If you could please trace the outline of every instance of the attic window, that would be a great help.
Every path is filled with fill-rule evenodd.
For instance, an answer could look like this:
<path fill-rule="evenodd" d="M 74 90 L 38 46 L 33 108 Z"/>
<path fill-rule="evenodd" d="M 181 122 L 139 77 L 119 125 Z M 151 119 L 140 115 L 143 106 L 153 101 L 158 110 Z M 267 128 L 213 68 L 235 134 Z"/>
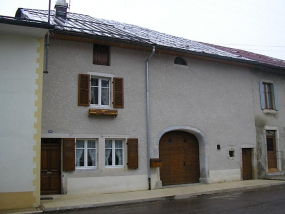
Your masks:
<path fill-rule="evenodd" d="M 100 45 L 94 44 L 93 47 L 93 64 L 109 66 L 110 64 L 109 57 L 110 59 L 109 54 L 109 46 Z"/>
<path fill-rule="evenodd" d="M 182 58 L 180 57 L 176 57 L 174 61 L 174 64 L 183 65 L 187 65 L 186 61 Z"/>

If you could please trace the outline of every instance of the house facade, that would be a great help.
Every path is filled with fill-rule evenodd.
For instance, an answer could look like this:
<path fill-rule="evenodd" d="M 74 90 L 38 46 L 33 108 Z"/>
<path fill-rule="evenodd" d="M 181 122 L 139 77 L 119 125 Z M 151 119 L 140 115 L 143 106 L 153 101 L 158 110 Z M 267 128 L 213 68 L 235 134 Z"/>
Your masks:
<path fill-rule="evenodd" d="M 135 26 L 73 13 L 57 13 L 57 6 L 63 11 L 68 7 L 64 3 L 56 5 L 56 11 L 51 11 L 51 22 L 56 28 L 50 32 L 48 65 L 49 73 L 43 76 L 41 139 L 41 171 L 40 182 L 41 194 L 68 194 L 93 192 L 104 193 L 153 189 L 169 185 L 222 182 L 261 178 L 273 173 L 284 173 L 284 126 L 283 122 L 284 106 L 284 61 L 245 52 L 237 53 L 232 49 L 227 49 L 172 36 Z M 25 9 L 20 8 L 16 14 L 16 18 L 46 21 L 49 11 Z"/>
<path fill-rule="evenodd" d="M 96 167 L 88 167 L 88 165 L 76 166 L 74 171 L 62 172 L 63 176 L 62 184 L 63 191 L 68 193 L 89 191 L 104 192 L 141 190 L 148 188 L 147 171 L 146 86 L 145 61 L 151 52 L 109 46 L 110 61 L 109 66 L 93 64 L 93 43 L 78 42 L 55 39 L 51 39 L 50 46 L 50 73 L 44 78 L 43 95 L 43 113 L 42 138 L 58 138 L 62 143 L 66 139 L 73 139 L 77 143 L 84 143 L 84 149 L 82 155 L 88 154 L 88 139 L 96 144 Z M 242 148 L 251 149 L 252 155 L 253 178 L 257 178 L 255 118 L 253 112 L 254 107 L 252 91 L 252 74 L 249 69 L 231 65 L 227 65 L 184 57 L 188 65 L 180 65 L 174 64 L 175 56 L 163 54 L 154 54 L 149 63 L 150 113 L 150 157 L 162 159 L 162 168 L 151 168 L 151 188 L 158 188 L 164 185 L 164 178 L 166 185 L 177 184 L 202 182 L 207 183 L 242 180 Z M 103 80 L 109 81 L 110 99 L 110 106 L 104 107 L 94 105 L 84 106 L 78 106 L 79 76 L 83 74 L 90 76 L 90 98 L 92 95 L 92 81 L 101 81 L 101 90 L 103 90 Z M 106 162 L 109 140 L 123 142 L 123 160 L 120 167 Z M 138 138 L 138 157 L 139 167 L 135 169 L 129 169 L 127 163 L 127 144 L 129 138 Z M 114 97 L 112 79 L 118 77 L 124 79 L 124 108 L 114 108 L 112 104 Z M 98 115 L 89 114 L 91 109 L 102 109 L 118 110 L 118 116 Z M 166 173 L 172 172 L 171 179 L 160 171 L 166 163 L 173 161 L 171 166 L 165 169 Z M 195 149 L 195 153 L 188 158 L 187 153 Z M 229 150 L 234 152 L 233 157 L 229 157 Z M 180 168 L 188 164 L 186 171 Z M 76 158 L 79 152 L 76 146 Z M 187 170 L 196 172 L 192 175 Z M 176 174 L 182 176 L 175 179 Z M 168 154 L 171 150 L 176 152 Z M 242 81 L 243 87 L 239 87 Z M 177 161 L 179 165 L 175 168 Z"/>
<path fill-rule="evenodd" d="M 1 137 L 0 166 L 1 173 L 0 178 L 1 183 L 0 188 L 0 210 L 5 209 L 11 209 L 29 207 L 35 207 L 40 205 L 40 171 L 41 131 L 42 89 L 43 66 L 44 56 L 44 37 L 48 30 L 46 23 L 20 21 L 10 17 L 0 17 L 0 62 L 1 66 L 0 71 L 0 85 L 1 129 L 0 133 Z"/>

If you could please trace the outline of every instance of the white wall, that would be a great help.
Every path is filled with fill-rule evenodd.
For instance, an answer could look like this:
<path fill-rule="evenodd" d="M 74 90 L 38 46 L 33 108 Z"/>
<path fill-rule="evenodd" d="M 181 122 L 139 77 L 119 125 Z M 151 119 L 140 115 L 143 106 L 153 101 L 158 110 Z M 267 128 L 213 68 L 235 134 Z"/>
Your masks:
<path fill-rule="evenodd" d="M 0 192 L 14 192 L 35 191 L 33 180 L 35 179 L 33 171 L 34 166 L 33 159 L 35 155 L 32 147 L 37 144 L 33 138 L 36 131 L 34 124 L 36 122 L 35 112 L 36 110 L 35 103 L 38 97 L 34 94 L 37 89 L 36 80 L 38 76 L 35 71 L 38 67 L 37 59 L 40 55 L 36 52 L 39 45 L 38 39 L 34 38 L 20 36 L 0 35 L 0 123 L 0 183 Z"/>

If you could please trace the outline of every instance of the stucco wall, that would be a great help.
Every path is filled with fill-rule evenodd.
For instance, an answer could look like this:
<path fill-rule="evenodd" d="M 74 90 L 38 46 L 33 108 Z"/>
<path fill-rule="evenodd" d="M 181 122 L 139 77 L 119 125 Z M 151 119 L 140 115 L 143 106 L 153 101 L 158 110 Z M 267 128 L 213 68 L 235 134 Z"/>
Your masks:
<path fill-rule="evenodd" d="M 271 72 L 252 70 L 252 87 L 254 106 L 254 110 L 256 130 L 257 135 L 256 137 L 258 156 L 257 158 L 258 162 L 258 174 L 261 178 L 266 175 L 268 170 L 267 168 L 267 164 L 265 132 L 266 129 L 271 130 L 276 130 L 276 141 L 278 149 L 278 156 L 277 154 L 278 162 L 278 168 L 283 171 L 285 166 L 284 163 L 285 159 L 284 155 L 285 147 L 285 110 L 285 76 L 280 74 L 270 73 Z M 260 100 L 259 83 L 262 80 L 267 80 L 272 81 L 276 84 L 277 88 L 277 95 L 279 106 L 278 104 L 279 110 L 274 113 L 265 113 L 261 108 Z"/>
<path fill-rule="evenodd" d="M 0 35 L 0 59 L 1 63 L 0 72 L 0 109 L 1 107 L 0 124 L 1 145 L 0 154 L 0 178 L 1 182 L 0 189 L 0 209 L 6 209 L 26 207 L 39 206 L 40 190 L 40 135 L 36 135 L 40 133 L 41 125 L 41 96 L 43 56 L 43 41 L 36 38 L 10 35 Z M 21 197 L 25 197 L 22 201 Z"/>
<path fill-rule="evenodd" d="M 72 173 L 64 173 L 64 186 L 68 183 L 65 179 L 70 179 L 74 177 L 92 177 L 134 175 L 147 175 L 146 158 L 146 121 L 145 62 L 150 53 L 146 52 L 111 47 L 111 66 L 92 65 L 92 44 L 57 40 L 52 40 L 50 46 L 50 72 L 44 79 L 42 137 L 99 136 L 100 140 L 99 147 L 103 148 L 101 156 L 104 156 L 104 135 L 112 136 L 121 135 L 139 138 L 139 169 L 133 170 L 124 169 L 120 170 L 105 170 L 103 164 L 100 169 L 88 171 L 77 170 Z M 250 148 L 255 148 L 255 123 L 253 111 L 253 104 L 251 74 L 249 69 L 186 58 L 188 66 L 173 65 L 174 56 L 155 54 L 150 63 L 150 119 L 151 141 L 151 157 L 159 157 L 159 143 L 158 135 L 170 127 L 178 126 L 189 127 L 199 133 L 203 133 L 204 149 L 205 159 L 200 172 L 209 180 L 206 182 L 216 182 L 241 179 L 241 145 L 247 144 Z M 102 117 L 88 117 L 88 108 L 77 106 L 78 73 L 98 72 L 111 74 L 124 79 L 125 105 L 124 109 L 118 109 L 118 118 Z M 219 170 L 230 170 L 228 179 L 217 177 Z M 230 148 L 235 148 L 235 158 L 229 158 L 228 154 Z M 48 130 L 52 130 L 53 134 L 48 134 Z M 216 150 L 219 143 L 221 150 Z"/>

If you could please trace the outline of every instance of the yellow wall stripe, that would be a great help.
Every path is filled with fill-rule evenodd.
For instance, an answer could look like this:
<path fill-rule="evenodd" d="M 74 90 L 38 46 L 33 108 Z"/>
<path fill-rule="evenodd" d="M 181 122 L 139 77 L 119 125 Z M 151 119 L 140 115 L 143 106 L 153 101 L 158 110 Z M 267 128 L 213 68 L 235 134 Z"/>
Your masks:
<path fill-rule="evenodd" d="M 37 95 L 37 100 L 35 101 L 35 105 L 37 110 L 35 113 L 36 122 L 34 125 L 36 132 L 33 137 L 36 142 L 36 145 L 32 148 L 35 153 L 33 160 L 35 167 L 33 170 L 33 173 L 35 177 L 33 184 L 35 188 L 35 192 L 34 190 L 33 195 L 34 200 L 33 203 L 33 207 L 37 207 L 40 206 L 40 178 L 41 156 L 41 133 L 42 111 L 42 93 L 43 77 L 44 55 L 44 39 L 38 39 L 38 41 L 40 45 L 37 50 L 39 57 L 37 58 L 37 62 L 39 65 L 37 70 L 36 68 L 36 72 L 38 75 L 38 79 L 36 79 L 35 83 L 38 87 L 38 88 L 35 92 L 36 97 Z"/>

